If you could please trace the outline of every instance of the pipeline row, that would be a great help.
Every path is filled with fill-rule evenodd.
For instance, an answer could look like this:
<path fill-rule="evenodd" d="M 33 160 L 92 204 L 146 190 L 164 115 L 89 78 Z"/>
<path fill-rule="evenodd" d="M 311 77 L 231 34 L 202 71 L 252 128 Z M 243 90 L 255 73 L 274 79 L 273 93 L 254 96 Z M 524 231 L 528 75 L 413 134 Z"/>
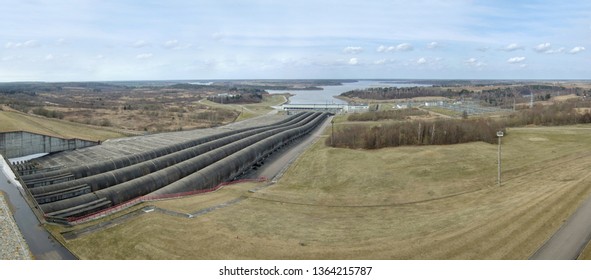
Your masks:
<path fill-rule="evenodd" d="M 121 168 L 160 157 L 198 145 L 213 141 L 223 137 L 229 136 L 257 129 L 267 129 L 280 125 L 292 123 L 296 119 L 302 116 L 298 114 L 289 117 L 283 120 L 270 125 L 239 129 L 202 137 L 150 150 L 144 152 L 121 157 L 109 160 L 98 162 L 46 172 L 25 175 L 21 177 L 29 188 L 34 188 L 94 175 Z"/>
<path fill-rule="evenodd" d="M 38 203 L 42 204 L 59 200 L 79 195 L 81 193 L 73 191 L 82 187 L 88 187 L 88 192 L 92 192 L 131 180 L 188 160 L 202 154 L 221 147 L 244 138 L 274 129 L 285 127 L 296 124 L 306 118 L 307 114 L 300 114 L 274 125 L 256 128 L 246 131 L 239 131 L 230 135 L 226 133 L 219 135 L 218 139 L 203 143 L 134 164 L 118 168 L 112 169 L 108 162 L 99 164 L 103 168 L 101 174 L 96 171 L 92 171 L 93 175 L 82 177 L 78 179 L 55 183 L 50 185 L 35 187 L 30 189 L 31 194 L 35 197 Z"/>
<path fill-rule="evenodd" d="M 76 179 L 59 182 L 51 185 L 29 188 L 46 215 L 61 218 L 81 216 L 149 194 L 159 195 L 211 188 L 223 182 L 241 175 L 275 151 L 313 130 L 317 126 L 327 117 L 324 113 L 302 113 L 272 125 L 221 133 L 211 137 L 190 141 L 192 146 L 166 150 L 171 152 L 158 156 L 148 151 L 141 156 L 150 159 L 144 160 L 137 156 L 129 156 L 126 161 L 110 161 L 114 164 L 94 164 L 103 168 L 101 172 L 89 170 L 90 165 L 52 174 L 53 177 L 66 176 L 76 176 Z M 116 166 L 115 162 L 124 164 Z"/>

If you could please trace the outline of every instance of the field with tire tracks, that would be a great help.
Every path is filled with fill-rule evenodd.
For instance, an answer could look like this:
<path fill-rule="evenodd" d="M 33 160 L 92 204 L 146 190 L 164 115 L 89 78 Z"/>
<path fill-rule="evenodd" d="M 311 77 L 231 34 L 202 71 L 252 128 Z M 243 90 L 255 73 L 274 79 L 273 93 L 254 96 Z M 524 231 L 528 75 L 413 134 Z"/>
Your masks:
<path fill-rule="evenodd" d="M 242 197 L 246 199 L 191 219 L 166 215 L 162 213 L 146 213 L 119 225 L 65 241 L 67 246 L 82 258 L 91 259 L 526 259 L 547 240 L 591 193 L 591 173 L 588 168 L 591 163 L 591 125 L 580 126 L 511 128 L 503 139 L 503 184 L 499 188 L 496 183 L 497 165 L 497 145 L 478 142 L 458 145 L 387 148 L 376 150 L 354 150 L 326 147 L 322 138 L 299 158 L 278 182 L 252 192 L 258 185 L 252 183 L 227 186 L 217 192 L 180 199 L 146 203 L 177 212 L 190 213 Z M 53 228 L 55 233 L 72 229 Z"/>

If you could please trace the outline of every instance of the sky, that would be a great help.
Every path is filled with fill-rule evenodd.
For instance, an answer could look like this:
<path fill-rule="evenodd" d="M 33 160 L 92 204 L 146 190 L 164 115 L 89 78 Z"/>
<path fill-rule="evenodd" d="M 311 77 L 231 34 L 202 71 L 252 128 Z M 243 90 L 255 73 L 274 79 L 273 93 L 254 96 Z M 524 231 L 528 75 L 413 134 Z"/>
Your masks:
<path fill-rule="evenodd" d="M 0 24 L 0 82 L 19 81 L 65 81 L 257 79 L 591 79 L 591 0 L 493 1 L 463 0 L 438 1 L 430 0 L 395 1 L 347 0 L 308 0 L 286 1 L 254 0 L 168 1 L 82 0 L 2 0 Z"/>

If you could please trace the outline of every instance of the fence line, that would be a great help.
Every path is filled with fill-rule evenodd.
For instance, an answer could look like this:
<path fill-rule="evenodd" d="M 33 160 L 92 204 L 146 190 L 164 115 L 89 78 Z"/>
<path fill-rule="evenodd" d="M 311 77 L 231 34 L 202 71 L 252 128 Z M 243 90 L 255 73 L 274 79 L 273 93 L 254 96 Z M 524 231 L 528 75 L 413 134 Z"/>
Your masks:
<path fill-rule="evenodd" d="M 111 207 L 101 210 L 97 212 L 79 217 L 72 217 L 65 219 L 67 224 L 74 225 L 103 217 L 136 205 L 143 202 L 160 200 L 173 198 L 177 198 L 211 192 L 216 191 L 224 186 L 246 182 L 263 182 L 269 180 L 265 177 L 262 177 L 254 179 L 244 179 L 226 182 L 223 182 L 212 188 L 191 191 L 178 193 L 157 195 L 145 195 Z M 46 220 L 52 220 L 53 217 L 45 215 L 44 216 Z"/>

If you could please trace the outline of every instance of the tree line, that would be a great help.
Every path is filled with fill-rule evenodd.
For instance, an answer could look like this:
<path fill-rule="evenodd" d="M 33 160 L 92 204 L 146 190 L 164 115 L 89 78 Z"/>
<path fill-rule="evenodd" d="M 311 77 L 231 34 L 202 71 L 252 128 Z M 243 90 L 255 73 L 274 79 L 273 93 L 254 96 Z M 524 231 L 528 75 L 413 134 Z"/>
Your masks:
<path fill-rule="evenodd" d="M 591 123 L 591 113 L 578 113 L 576 107 L 591 107 L 591 101 L 584 102 L 568 102 L 547 106 L 536 106 L 531 109 L 519 111 L 507 118 L 495 120 L 490 118 L 468 119 L 443 119 L 431 121 L 418 121 L 395 122 L 370 126 L 362 124 L 345 125 L 337 128 L 332 136 L 326 139 L 326 145 L 343 148 L 364 149 L 374 149 L 412 145 L 445 145 L 481 141 L 489 143 L 497 143 L 496 131 L 504 131 L 508 127 L 513 127 L 529 125 L 566 125 Z"/>
<path fill-rule="evenodd" d="M 211 95 L 207 97 L 207 99 L 214 102 L 223 104 L 246 103 L 258 103 L 262 102 L 263 95 L 259 93 L 249 93 L 245 94 L 240 93 L 236 94 L 216 95 Z"/>
<path fill-rule="evenodd" d="M 451 119 L 449 120 L 423 121 L 413 121 L 384 124 L 374 126 L 370 126 L 359 124 L 343 126 L 335 131 L 332 140 L 332 146 L 344 148 L 363 149 L 376 149 L 388 147 L 393 147 L 413 145 L 440 145 L 455 144 L 479 141 L 483 141 L 489 143 L 494 143 L 496 136 L 496 132 L 504 129 L 499 121 L 494 121 L 482 119 L 476 120 L 461 120 Z M 331 136 L 326 141 L 327 145 L 331 146 Z"/>
<path fill-rule="evenodd" d="M 416 108 L 406 108 L 408 109 L 395 110 L 377 111 L 373 111 L 361 113 L 356 113 L 348 115 L 347 120 L 350 121 L 368 121 L 391 120 L 403 120 L 407 119 L 411 116 L 419 116 L 428 115 L 429 113 L 425 111 L 420 110 Z"/>
<path fill-rule="evenodd" d="M 342 93 L 341 96 L 350 97 L 354 97 L 364 99 L 380 100 L 401 99 L 407 99 L 417 97 L 436 97 L 442 96 L 451 98 L 458 95 L 457 91 L 447 90 L 443 90 L 439 88 L 427 87 L 374 87 L 376 88 L 358 89 Z"/>
<path fill-rule="evenodd" d="M 475 91 L 464 89 L 445 89 L 437 86 L 429 87 L 408 87 L 404 88 L 390 87 L 381 87 L 353 90 L 341 94 L 341 96 L 375 100 L 408 99 L 418 97 L 434 97 L 461 98 L 465 97 L 469 98 L 478 99 L 484 104 L 491 106 L 512 107 L 514 103 L 524 102 L 528 100 L 530 95 L 534 94 L 536 100 L 547 100 L 554 96 L 570 94 L 574 94 L 578 96 L 591 96 L 591 89 L 586 89 L 578 87 L 569 88 L 558 85 L 554 85 L 533 84 L 531 85 L 523 85 L 500 87 Z"/>

